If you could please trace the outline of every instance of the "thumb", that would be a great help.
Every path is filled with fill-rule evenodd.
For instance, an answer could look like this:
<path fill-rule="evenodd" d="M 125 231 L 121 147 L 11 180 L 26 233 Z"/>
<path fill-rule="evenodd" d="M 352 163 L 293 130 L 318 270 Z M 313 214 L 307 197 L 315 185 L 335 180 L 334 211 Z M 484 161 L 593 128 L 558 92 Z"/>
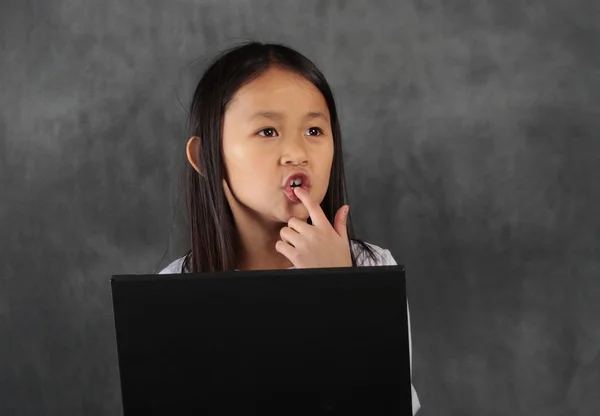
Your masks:
<path fill-rule="evenodd" d="M 347 221 L 349 209 L 349 205 L 344 205 L 337 211 L 334 222 L 334 229 L 337 233 L 337 234 L 346 239 L 348 239 L 347 228 Z"/>

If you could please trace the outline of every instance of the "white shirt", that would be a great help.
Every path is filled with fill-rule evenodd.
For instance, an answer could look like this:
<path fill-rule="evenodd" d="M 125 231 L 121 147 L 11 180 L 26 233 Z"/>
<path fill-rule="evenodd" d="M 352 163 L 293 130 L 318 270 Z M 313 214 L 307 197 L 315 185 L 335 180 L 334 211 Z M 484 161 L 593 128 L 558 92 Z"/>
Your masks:
<path fill-rule="evenodd" d="M 398 265 L 389 250 L 381 248 L 372 244 L 368 244 L 374 252 L 376 258 L 375 262 L 367 253 L 361 253 L 357 259 L 357 264 L 360 266 L 375 266 Z M 159 274 L 180 274 L 184 260 L 184 256 L 174 261 L 161 271 Z M 409 308 L 407 302 L 408 333 L 409 339 L 410 371 L 412 377 L 412 346 L 411 329 Z M 421 407 L 419 399 L 414 386 L 411 385 L 412 399 L 413 414 L 414 416 Z M 353 242 L 353 251 L 358 254 L 358 245 Z"/>

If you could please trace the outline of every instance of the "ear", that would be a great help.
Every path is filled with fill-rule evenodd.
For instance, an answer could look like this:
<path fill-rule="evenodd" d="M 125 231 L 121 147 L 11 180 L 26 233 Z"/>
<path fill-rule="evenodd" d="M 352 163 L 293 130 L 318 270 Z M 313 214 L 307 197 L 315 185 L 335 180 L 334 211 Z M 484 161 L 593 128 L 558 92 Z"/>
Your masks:
<path fill-rule="evenodd" d="M 198 136 L 194 136 L 189 139 L 187 143 L 186 150 L 187 157 L 189 162 L 198 173 L 202 175 L 199 165 L 200 160 L 198 160 L 201 148 L 200 147 L 200 139 Z"/>

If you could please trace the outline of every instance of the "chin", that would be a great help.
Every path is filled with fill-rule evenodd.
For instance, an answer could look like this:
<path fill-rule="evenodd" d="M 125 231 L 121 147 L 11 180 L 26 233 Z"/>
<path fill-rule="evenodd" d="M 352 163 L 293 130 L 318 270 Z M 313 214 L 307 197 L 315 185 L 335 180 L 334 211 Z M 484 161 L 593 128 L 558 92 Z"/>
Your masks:
<path fill-rule="evenodd" d="M 293 217 L 306 221 L 309 217 L 308 212 L 305 207 L 300 204 L 284 210 L 281 214 L 275 216 L 282 222 L 286 223 Z"/>
<path fill-rule="evenodd" d="M 307 209 L 301 204 L 297 204 L 292 208 L 290 217 L 292 216 L 306 221 L 309 217 L 309 214 Z"/>

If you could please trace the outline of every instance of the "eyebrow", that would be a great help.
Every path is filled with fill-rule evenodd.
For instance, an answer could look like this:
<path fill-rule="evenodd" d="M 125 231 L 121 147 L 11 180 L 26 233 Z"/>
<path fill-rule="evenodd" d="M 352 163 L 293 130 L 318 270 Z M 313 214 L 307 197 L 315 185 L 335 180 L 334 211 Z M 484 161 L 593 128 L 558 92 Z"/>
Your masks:
<path fill-rule="evenodd" d="M 254 120 L 258 118 L 266 118 L 276 120 L 280 120 L 284 118 L 284 114 L 277 112 L 266 111 L 262 111 L 254 114 L 248 120 Z M 327 122 L 330 122 L 326 115 L 321 112 L 310 112 L 305 115 L 304 119 L 309 120 L 315 119 L 317 118 L 321 118 Z"/>

